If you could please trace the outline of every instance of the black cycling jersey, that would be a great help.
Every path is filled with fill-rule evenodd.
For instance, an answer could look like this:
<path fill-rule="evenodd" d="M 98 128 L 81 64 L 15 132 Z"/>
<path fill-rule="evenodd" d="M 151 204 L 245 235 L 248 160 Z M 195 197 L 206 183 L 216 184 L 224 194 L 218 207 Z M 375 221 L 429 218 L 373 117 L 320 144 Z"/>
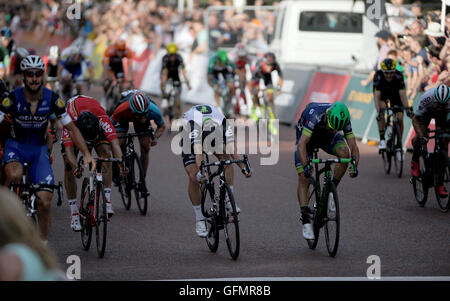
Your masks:
<path fill-rule="evenodd" d="M 183 69 L 185 68 L 184 63 L 182 58 L 179 54 L 175 54 L 175 58 L 172 62 L 169 58 L 170 54 L 166 54 L 162 59 L 162 66 L 161 71 L 165 69 L 169 70 L 168 71 L 168 79 L 172 79 L 174 82 L 179 81 L 180 81 L 179 74 L 179 68 Z"/>
<path fill-rule="evenodd" d="M 263 59 L 259 59 L 256 64 L 255 69 L 252 75 L 252 81 L 255 82 L 260 81 L 258 80 L 263 79 L 264 81 L 265 86 L 273 85 L 272 84 L 272 80 L 271 73 L 267 73 L 263 71 L 262 65 L 263 63 Z M 279 77 L 282 78 L 283 76 L 281 69 L 278 63 L 274 61 L 273 66 L 273 71 L 277 71 Z"/>
<path fill-rule="evenodd" d="M 380 91 L 381 93 L 381 100 L 385 101 L 389 100 L 391 105 L 392 106 L 396 105 L 398 106 L 402 106 L 402 103 L 400 97 L 399 91 L 405 89 L 405 85 L 402 73 L 396 69 L 395 71 L 394 78 L 389 82 L 386 80 L 381 70 L 378 70 L 375 75 L 373 81 L 373 92 Z"/>

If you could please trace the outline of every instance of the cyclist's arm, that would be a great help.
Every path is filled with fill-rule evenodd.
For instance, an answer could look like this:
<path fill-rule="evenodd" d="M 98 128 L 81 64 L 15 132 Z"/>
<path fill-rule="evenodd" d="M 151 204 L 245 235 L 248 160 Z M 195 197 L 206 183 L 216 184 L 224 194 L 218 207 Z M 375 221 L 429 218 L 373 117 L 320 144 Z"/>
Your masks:
<path fill-rule="evenodd" d="M 67 162 L 71 165 L 72 169 L 73 170 L 75 170 L 77 168 L 78 168 L 77 158 L 75 155 L 73 146 L 66 146 L 64 147 L 65 151 L 65 154 Z"/>
<path fill-rule="evenodd" d="M 375 107 L 378 114 L 380 110 L 381 95 L 381 92 L 379 90 L 375 90 L 374 93 Z"/>
<path fill-rule="evenodd" d="M 416 133 L 416 135 L 419 139 L 424 136 L 424 133 L 422 129 L 423 128 L 419 120 L 420 116 L 415 114 L 412 119 L 412 124 Z"/>
<path fill-rule="evenodd" d="M 355 156 L 356 165 L 358 165 L 360 157 L 359 149 L 357 145 L 355 136 L 351 133 L 350 133 L 346 135 L 346 140 L 350 150 L 351 154 L 351 156 Z"/>
<path fill-rule="evenodd" d="M 161 72 L 161 79 L 160 86 L 161 92 L 164 97 L 165 94 L 165 85 L 168 78 L 168 70 L 167 68 L 163 68 Z"/>
<path fill-rule="evenodd" d="M 406 90 L 405 89 L 401 89 L 399 92 L 400 98 L 403 106 L 405 107 L 409 107 L 408 100 L 406 93 Z"/>
<path fill-rule="evenodd" d="M 186 83 L 189 88 L 190 88 L 190 83 L 189 78 L 188 78 L 186 73 L 186 69 L 183 67 L 181 70 L 181 72 L 183 76 L 183 79 L 184 77 Z"/>
<path fill-rule="evenodd" d="M 92 157 L 89 151 L 85 141 L 81 133 L 78 128 L 77 128 L 73 122 L 64 125 L 65 127 L 68 131 L 70 136 L 74 143 L 83 154 L 84 156 L 85 162 L 85 166 L 88 166 L 89 163 L 92 163 L 92 167 L 91 171 L 93 172 L 95 169 L 95 162 Z"/>
<path fill-rule="evenodd" d="M 298 147 L 297 152 L 298 150 L 299 157 L 303 167 L 305 167 L 307 166 L 309 162 L 308 161 L 307 151 L 306 147 L 310 140 L 311 139 L 309 135 L 306 135 L 304 131 L 303 132 L 297 147 Z"/>
<path fill-rule="evenodd" d="M 115 140 L 110 141 L 112 152 L 114 158 L 122 159 L 123 155 L 118 139 L 113 139 Z"/>

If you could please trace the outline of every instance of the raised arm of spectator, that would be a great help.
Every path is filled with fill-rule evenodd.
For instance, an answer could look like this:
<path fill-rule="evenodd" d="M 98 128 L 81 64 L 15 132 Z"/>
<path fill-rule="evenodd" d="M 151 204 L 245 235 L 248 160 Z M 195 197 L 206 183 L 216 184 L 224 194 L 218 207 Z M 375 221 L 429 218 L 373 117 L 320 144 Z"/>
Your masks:
<path fill-rule="evenodd" d="M 439 57 L 442 61 L 443 60 L 448 56 L 448 54 L 450 47 L 450 39 L 449 37 L 446 41 L 446 42 L 441 50 Z"/>

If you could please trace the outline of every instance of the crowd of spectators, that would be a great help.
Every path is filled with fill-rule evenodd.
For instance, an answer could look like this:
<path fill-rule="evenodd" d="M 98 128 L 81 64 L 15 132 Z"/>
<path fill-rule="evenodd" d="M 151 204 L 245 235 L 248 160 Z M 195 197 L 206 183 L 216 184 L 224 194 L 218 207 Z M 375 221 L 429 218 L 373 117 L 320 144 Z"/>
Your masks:
<path fill-rule="evenodd" d="M 382 30 L 377 33 L 379 50 L 379 54 L 377 65 L 374 69 L 379 69 L 381 61 L 386 58 L 390 58 L 397 61 L 397 69 L 403 73 L 407 87 L 407 95 L 409 99 L 414 99 L 418 93 L 433 88 L 442 83 L 450 85 L 450 41 L 449 37 L 450 31 L 450 12 L 445 16 L 441 16 L 441 7 L 432 8 L 425 13 L 423 10 L 423 2 L 417 1 L 409 6 L 403 5 L 403 0 L 393 0 L 386 5 L 387 14 L 392 15 L 388 20 L 390 30 Z M 374 71 L 364 80 L 360 82 L 364 86 L 368 85 L 372 79 L 375 71 Z M 445 18 L 445 30 L 441 31 L 441 18 Z"/>

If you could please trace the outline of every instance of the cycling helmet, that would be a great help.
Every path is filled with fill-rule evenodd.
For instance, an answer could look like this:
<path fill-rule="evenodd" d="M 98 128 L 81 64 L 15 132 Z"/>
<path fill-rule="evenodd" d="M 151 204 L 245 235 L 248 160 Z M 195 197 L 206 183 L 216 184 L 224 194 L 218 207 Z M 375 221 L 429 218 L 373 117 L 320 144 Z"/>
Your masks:
<path fill-rule="evenodd" d="M 0 36 L 4 37 L 9 38 L 12 36 L 11 30 L 7 27 L 3 27 L 0 31 Z"/>
<path fill-rule="evenodd" d="M 444 84 L 440 84 L 439 86 L 434 89 L 434 94 L 435 98 L 438 103 L 445 104 L 449 101 L 450 97 L 450 87 Z"/>
<path fill-rule="evenodd" d="M 140 115 L 147 113 L 150 109 L 150 101 L 148 97 L 141 92 L 137 90 L 130 99 L 129 102 L 130 107 L 133 112 L 134 113 Z"/>
<path fill-rule="evenodd" d="M 116 40 L 116 42 L 114 44 L 115 48 L 120 51 L 124 51 L 126 48 L 126 41 L 122 39 L 118 39 L 120 40 Z"/>
<path fill-rule="evenodd" d="M 43 61 L 42 58 L 36 55 L 29 55 L 22 59 L 21 64 L 20 62 L 21 71 L 25 71 L 31 69 L 38 69 L 44 71 L 45 71 L 45 66 Z"/>
<path fill-rule="evenodd" d="M 275 54 L 272 52 L 268 52 L 264 54 L 264 62 L 267 64 L 271 65 L 275 63 L 276 59 Z"/>
<path fill-rule="evenodd" d="M 28 51 L 30 55 L 36 55 L 36 52 L 34 48 L 29 48 Z"/>
<path fill-rule="evenodd" d="M 23 58 L 31 54 L 29 52 L 27 49 L 20 47 L 18 48 L 17 48 L 16 52 L 18 55 L 19 56 Z"/>
<path fill-rule="evenodd" d="M 217 52 L 216 56 L 221 63 L 225 64 L 227 61 L 228 60 L 227 53 L 225 50 L 221 49 Z"/>
<path fill-rule="evenodd" d="M 246 47 L 243 43 L 238 43 L 236 46 L 236 51 L 237 55 L 241 57 L 246 56 L 247 56 L 248 53 Z"/>
<path fill-rule="evenodd" d="M 350 118 L 350 114 L 348 109 L 346 105 L 340 102 L 335 102 L 326 112 L 327 114 L 328 124 L 331 129 L 338 131 L 342 130 L 347 123 L 349 122 Z"/>
<path fill-rule="evenodd" d="M 176 44 L 174 43 L 169 43 L 166 47 L 167 52 L 170 54 L 175 54 L 178 50 L 178 48 Z"/>
<path fill-rule="evenodd" d="M 84 113 L 80 114 L 76 122 L 76 126 L 80 131 L 85 140 L 91 142 L 96 140 L 100 134 L 100 130 L 101 130 L 99 121 L 97 117 L 97 116 L 90 112 L 82 112 Z"/>
<path fill-rule="evenodd" d="M 59 47 L 56 45 L 54 45 L 49 48 L 49 57 L 50 59 L 54 58 L 54 59 L 58 58 L 59 54 Z"/>
<path fill-rule="evenodd" d="M 383 72 L 392 72 L 396 70 L 397 63 L 396 62 L 396 61 L 389 58 L 387 58 L 383 60 L 380 65 Z"/>

